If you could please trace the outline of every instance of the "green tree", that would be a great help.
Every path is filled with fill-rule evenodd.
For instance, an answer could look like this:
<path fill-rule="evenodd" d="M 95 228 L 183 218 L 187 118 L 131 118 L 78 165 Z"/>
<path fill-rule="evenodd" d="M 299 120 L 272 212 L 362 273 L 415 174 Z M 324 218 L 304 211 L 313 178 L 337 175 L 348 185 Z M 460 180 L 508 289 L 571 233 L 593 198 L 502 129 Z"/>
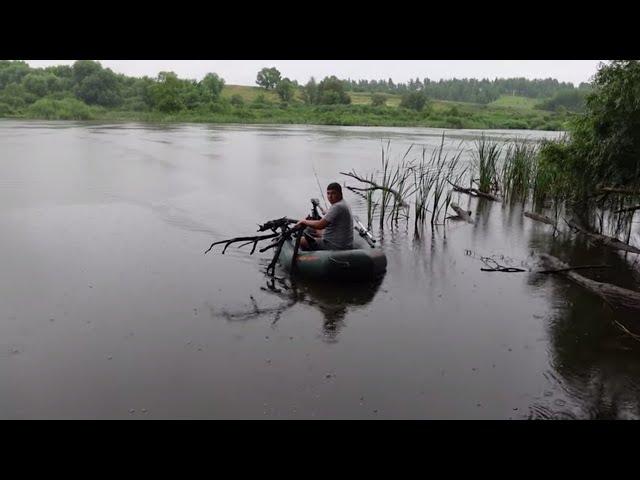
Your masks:
<path fill-rule="evenodd" d="M 281 74 L 275 67 L 269 68 L 264 67 L 259 73 L 258 71 L 256 82 L 259 86 L 263 87 L 268 90 L 276 87 L 281 80 Z"/>
<path fill-rule="evenodd" d="M 198 82 L 194 80 L 182 80 L 182 86 L 180 90 L 180 93 L 183 103 L 187 109 L 194 109 L 198 107 L 206 101 L 209 100 L 205 95 Z"/>
<path fill-rule="evenodd" d="M 573 171 L 583 178 L 586 183 L 597 182 L 627 185 L 640 185 L 640 62 L 635 60 L 614 61 L 607 65 L 601 65 L 594 79 L 591 92 L 587 97 L 585 113 L 577 119 L 572 129 L 572 140 L 570 147 L 573 151 Z"/>
<path fill-rule="evenodd" d="M 295 87 L 293 83 L 290 79 L 286 78 L 280 81 L 276 87 L 276 91 L 279 96 L 283 102 L 289 102 L 293 99 L 295 91 Z"/>
<path fill-rule="evenodd" d="M 266 106 L 270 104 L 270 103 L 262 92 L 256 96 L 252 102 L 253 105 L 258 106 Z"/>
<path fill-rule="evenodd" d="M 418 111 L 422 111 L 427 103 L 427 98 L 425 94 L 421 91 L 413 91 L 403 94 L 401 99 L 400 106 L 401 107 Z"/>
<path fill-rule="evenodd" d="M 85 77 L 84 74 L 76 76 L 81 79 L 76 85 L 74 89 L 75 95 L 89 105 L 98 105 L 106 107 L 114 107 L 120 104 L 122 100 L 118 78 L 114 72 L 109 69 L 101 69 L 95 69 Z"/>
<path fill-rule="evenodd" d="M 21 84 L 11 83 L 2 90 L 0 90 L 0 101 L 9 105 L 15 109 L 20 108 L 28 104 L 33 102 L 38 98 L 29 93 Z"/>
<path fill-rule="evenodd" d="M 555 111 L 560 111 L 561 107 L 562 107 L 569 111 L 578 112 L 584 111 L 586 104 L 586 97 L 589 91 L 585 90 L 577 90 L 566 90 L 556 93 L 552 98 L 545 101 L 538 105 L 537 108 L 544 110 Z"/>
<path fill-rule="evenodd" d="M 384 106 L 386 105 L 387 100 L 387 96 L 383 94 L 377 93 L 376 93 L 371 96 L 371 105 L 375 107 Z"/>
<path fill-rule="evenodd" d="M 62 81 L 58 77 L 51 73 L 32 72 L 26 75 L 22 80 L 22 84 L 28 92 L 33 94 L 38 97 L 42 97 L 61 90 L 62 88 Z"/>
<path fill-rule="evenodd" d="M 78 60 L 73 64 L 72 69 L 73 74 L 72 75 L 73 81 L 75 85 L 79 84 L 86 78 L 101 71 L 102 67 L 100 63 L 95 61 L 89 60 Z"/>
<path fill-rule="evenodd" d="M 13 83 L 19 84 L 26 75 L 30 73 L 31 69 L 24 61 L 8 61 L 4 60 L 0 62 L 0 91 L 10 84 Z"/>
<path fill-rule="evenodd" d="M 70 97 L 60 100 L 55 100 L 51 98 L 42 98 L 37 101 L 28 108 L 28 112 L 31 116 L 53 120 L 85 120 L 93 118 L 90 108 L 80 100 Z"/>
<path fill-rule="evenodd" d="M 174 72 L 160 72 L 154 85 L 150 87 L 150 92 L 153 104 L 155 108 L 162 112 L 169 113 L 176 112 L 182 110 L 185 106 L 181 97 L 182 83 Z"/>
<path fill-rule="evenodd" d="M 245 103 L 245 102 L 242 96 L 238 94 L 233 94 L 230 100 L 231 104 L 236 107 L 243 107 Z"/>
<path fill-rule="evenodd" d="M 200 85 L 204 92 L 206 98 L 211 101 L 217 100 L 225 84 L 225 80 L 219 76 L 215 73 L 207 73 L 203 79 L 200 83 Z"/>
<path fill-rule="evenodd" d="M 305 103 L 309 105 L 318 104 L 318 86 L 313 76 L 307 83 L 302 89 L 302 98 Z"/>
<path fill-rule="evenodd" d="M 68 65 L 57 65 L 55 66 L 50 66 L 45 68 L 44 71 L 52 74 L 61 79 L 65 78 L 72 79 L 73 77 L 73 68 Z"/>
<path fill-rule="evenodd" d="M 12 115 L 15 111 L 14 107 L 13 107 L 7 103 L 1 100 L 0 101 L 0 116 L 8 115 Z"/>
<path fill-rule="evenodd" d="M 334 76 L 324 78 L 318 85 L 318 104 L 351 104 L 351 97 L 346 93 L 343 82 Z"/>

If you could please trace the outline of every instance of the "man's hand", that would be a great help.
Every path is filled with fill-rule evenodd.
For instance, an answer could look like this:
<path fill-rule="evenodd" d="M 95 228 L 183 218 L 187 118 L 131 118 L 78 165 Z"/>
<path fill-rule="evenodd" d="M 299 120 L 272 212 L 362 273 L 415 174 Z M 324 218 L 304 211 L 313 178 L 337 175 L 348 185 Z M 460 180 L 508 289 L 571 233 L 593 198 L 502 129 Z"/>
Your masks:
<path fill-rule="evenodd" d="M 294 228 L 306 226 L 306 220 L 300 220 L 299 222 L 294 225 Z"/>

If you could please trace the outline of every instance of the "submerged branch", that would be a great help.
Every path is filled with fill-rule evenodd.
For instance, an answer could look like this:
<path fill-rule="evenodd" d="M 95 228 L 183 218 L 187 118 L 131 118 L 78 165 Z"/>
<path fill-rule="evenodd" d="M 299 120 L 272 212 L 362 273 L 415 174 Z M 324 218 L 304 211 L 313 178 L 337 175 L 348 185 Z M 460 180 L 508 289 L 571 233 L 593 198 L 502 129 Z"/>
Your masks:
<path fill-rule="evenodd" d="M 619 306 L 627 309 L 640 310 L 640 292 L 635 291 L 623 288 L 610 284 L 589 279 L 577 273 L 567 270 L 571 267 L 554 256 L 547 254 L 540 254 L 543 263 L 561 272 L 565 276 L 575 283 L 596 294 L 605 300 L 608 304 Z"/>
<path fill-rule="evenodd" d="M 631 196 L 640 195 L 640 190 L 634 189 L 623 188 L 613 187 L 602 187 L 597 190 L 597 193 L 614 194 L 629 195 Z"/>
<path fill-rule="evenodd" d="M 532 212 L 528 212 L 524 211 L 523 215 L 537 221 L 549 224 L 555 227 L 556 226 L 556 222 L 550 218 L 544 215 L 538 214 Z"/>
<path fill-rule="evenodd" d="M 463 220 L 469 223 L 473 223 L 473 220 L 471 218 L 471 211 L 466 211 L 464 210 L 455 203 L 450 203 L 450 207 L 456 212 L 457 216 L 458 217 L 446 217 L 449 219 L 454 219 L 459 218 L 457 219 Z"/>
<path fill-rule="evenodd" d="M 493 201 L 501 201 L 500 197 L 495 195 L 483 192 L 475 188 L 467 188 L 456 185 L 451 182 L 447 179 L 447 182 L 453 187 L 454 191 L 468 194 L 474 196 L 486 198 Z"/>
<path fill-rule="evenodd" d="M 559 273 L 576 270 L 587 269 L 607 268 L 611 268 L 611 265 L 601 264 L 599 265 L 592 265 L 572 266 L 574 267 L 569 266 L 565 268 L 560 268 L 538 271 L 532 273 L 544 274 Z"/>
<path fill-rule="evenodd" d="M 635 210 L 640 210 L 640 205 L 636 205 L 636 206 L 625 208 L 615 211 L 614 213 L 618 214 L 619 213 L 637 211 Z"/>
<path fill-rule="evenodd" d="M 611 248 L 638 254 L 640 254 L 640 249 L 623 242 L 613 237 L 594 233 L 587 230 L 571 220 L 563 219 L 568 226 L 587 236 L 596 242 Z"/>
<path fill-rule="evenodd" d="M 527 270 L 523 269 L 514 267 L 508 267 L 500 264 L 492 258 L 488 257 L 481 257 L 480 260 L 489 268 L 481 268 L 481 271 L 492 272 L 517 273 L 515 272 L 524 272 Z M 489 263 L 491 261 L 493 265 Z"/>

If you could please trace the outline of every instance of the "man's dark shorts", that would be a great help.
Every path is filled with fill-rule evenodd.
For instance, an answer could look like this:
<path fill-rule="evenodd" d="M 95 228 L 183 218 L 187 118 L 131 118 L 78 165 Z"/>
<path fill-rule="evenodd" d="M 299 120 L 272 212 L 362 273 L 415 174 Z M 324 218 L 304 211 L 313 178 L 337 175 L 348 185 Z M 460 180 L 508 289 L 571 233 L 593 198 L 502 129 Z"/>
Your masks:
<path fill-rule="evenodd" d="M 310 250 L 339 250 L 331 245 L 325 240 L 321 237 L 313 237 L 309 235 L 306 235 L 308 245 Z"/>
<path fill-rule="evenodd" d="M 306 237 L 310 250 L 330 250 L 332 249 L 328 246 L 327 242 L 325 242 L 323 238 L 319 237 L 313 237 L 309 235 L 306 236 Z"/>

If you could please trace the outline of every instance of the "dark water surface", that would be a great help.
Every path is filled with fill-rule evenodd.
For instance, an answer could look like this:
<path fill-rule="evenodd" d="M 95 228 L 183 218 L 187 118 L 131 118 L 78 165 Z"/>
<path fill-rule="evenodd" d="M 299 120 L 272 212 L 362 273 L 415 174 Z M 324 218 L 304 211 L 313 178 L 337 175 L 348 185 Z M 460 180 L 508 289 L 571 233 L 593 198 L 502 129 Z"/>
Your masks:
<path fill-rule="evenodd" d="M 633 418 L 640 417 L 640 354 L 613 324 L 616 315 L 600 300 L 562 278 L 525 273 L 482 273 L 480 256 L 494 255 L 504 264 L 535 269 L 534 252 L 551 252 L 569 263 L 609 263 L 616 268 L 588 275 L 635 289 L 639 285 L 637 258 L 603 250 L 566 233 L 553 240 L 550 227 L 522 216 L 522 209 L 454 195 L 454 200 L 473 211 L 475 224 L 450 223 L 415 239 L 411 225 L 376 233 L 388 257 L 388 273 L 378 282 L 357 286 L 293 283 L 285 276 L 271 285 L 263 272 L 271 256 L 230 248 L 223 257 L 219 248 L 203 257 L 204 250 L 215 240 L 255 233 L 257 223 L 283 216 L 303 217 L 309 212 L 309 198 L 319 196 L 314 167 L 322 184 L 347 180 L 337 172 L 354 169 L 364 174 L 379 168 L 381 139 L 390 139 L 393 158 L 400 158 L 409 144 L 438 146 L 442 129 L 108 124 L 0 121 L 0 418 L 424 418 L 428 419 Z M 450 149 L 470 146 L 478 131 L 450 131 Z M 357 197 L 345 192 L 354 212 L 366 219 L 365 204 Z M 556 136 L 545 132 L 515 132 L 537 138 Z M 492 132 L 496 136 L 509 139 L 513 132 Z"/>

